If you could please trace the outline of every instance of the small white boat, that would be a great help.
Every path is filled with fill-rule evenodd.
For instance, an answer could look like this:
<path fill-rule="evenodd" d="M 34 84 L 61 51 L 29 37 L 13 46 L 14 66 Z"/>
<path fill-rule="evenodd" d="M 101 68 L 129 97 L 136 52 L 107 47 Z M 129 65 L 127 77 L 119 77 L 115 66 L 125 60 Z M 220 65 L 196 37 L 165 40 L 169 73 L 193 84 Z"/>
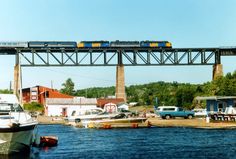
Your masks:
<path fill-rule="evenodd" d="M 78 126 L 78 122 L 79 124 L 80 125 L 82 126 L 80 127 L 86 127 L 86 122 L 89 121 L 94 120 L 107 119 L 115 116 L 119 113 L 110 113 L 104 112 L 104 110 L 100 108 L 91 108 L 93 109 L 88 109 L 82 112 L 76 112 L 72 113 L 72 115 L 67 117 L 65 120 L 66 120 L 69 125 Z M 85 122 L 85 126 L 84 124 Z"/>
<path fill-rule="evenodd" d="M 33 142 L 33 134 L 34 129 L 38 123 L 35 119 L 31 117 L 28 113 L 24 112 L 24 111 L 21 106 L 20 106 L 16 96 L 12 94 L 0 94 L 0 154 L 11 154 L 25 152 L 29 152 L 31 146 Z"/>

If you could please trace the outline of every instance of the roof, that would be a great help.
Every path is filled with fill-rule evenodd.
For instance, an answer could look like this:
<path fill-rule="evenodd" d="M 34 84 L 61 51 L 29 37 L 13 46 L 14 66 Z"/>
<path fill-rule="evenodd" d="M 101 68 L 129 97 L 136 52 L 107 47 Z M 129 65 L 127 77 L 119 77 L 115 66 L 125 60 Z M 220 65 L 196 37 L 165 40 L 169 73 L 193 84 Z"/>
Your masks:
<path fill-rule="evenodd" d="M 117 105 L 119 103 L 125 102 L 124 101 L 124 99 L 122 98 L 103 98 L 105 99 L 99 98 L 101 99 L 97 99 L 97 105 L 101 107 L 102 107 L 106 104 L 109 103 L 113 103 Z"/>
<path fill-rule="evenodd" d="M 217 100 L 230 99 L 236 99 L 236 96 L 210 96 L 206 97 L 197 97 L 194 99 L 199 100 Z"/>

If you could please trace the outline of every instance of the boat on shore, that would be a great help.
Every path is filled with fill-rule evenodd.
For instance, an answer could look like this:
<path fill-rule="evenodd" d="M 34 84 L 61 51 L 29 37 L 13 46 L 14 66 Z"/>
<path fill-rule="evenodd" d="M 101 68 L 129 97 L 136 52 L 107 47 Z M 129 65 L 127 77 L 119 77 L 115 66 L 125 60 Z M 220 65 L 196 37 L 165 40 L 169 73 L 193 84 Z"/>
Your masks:
<path fill-rule="evenodd" d="M 87 109 L 86 111 L 82 112 L 76 112 L 70 116 L 68 116 L 65 120 L 68 125 L 76 126 L 79 124 L 77 123 L 82 124 L 81 127 L 86 127 L 86 125 L 87 121 L 91 121 L 105 119 L 109 119 L 113 117 L 114 117 L 120 113 L 108 113 L 103 110 L 104 109 L 98 108 L 94 108 L 92 109 Z"/>
<path fill-rule="evenodd" d="M 112 119 L 93 120 L 88 121 L 85 123 L 78 123 L 77 126 L 79 127 L 86 125 L 85 129 L 86 128 L 94 128 L 103 129 L 120 128 L 133 128 L 150 127 L 151 125 L 151 124 L 148 120 L 147 122 L 147 118 L 139 117 L 130 117 L 130 118 Z"/>
<path fill-rule="evenodd" d="M 35 118 L 33 118 L 27 113 L 26 113 L 20 105 L 16 96 L 12 94 L 0 94 L 0 154 L 11 154 L 18 153 L 29 152 L 34 138 L 34 130 L 38 123 Z"/>

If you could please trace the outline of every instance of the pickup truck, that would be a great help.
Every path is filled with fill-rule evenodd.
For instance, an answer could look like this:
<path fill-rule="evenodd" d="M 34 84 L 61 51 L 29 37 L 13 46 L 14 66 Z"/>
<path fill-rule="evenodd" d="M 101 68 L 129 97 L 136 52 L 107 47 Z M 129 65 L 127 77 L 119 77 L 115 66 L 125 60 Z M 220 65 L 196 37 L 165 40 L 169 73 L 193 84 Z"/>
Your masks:
<path fill-rule="evenodd" d="M 192 119 L 194 116 L 194 112 L 192 111 L 186 111 L 181 108 L 173 106 L 170 107 L 166 106 L 167 107 L 163 106 L 162 107 L 157 109 L 157 113 L 160 117 L 164 119 L 168 119 L 176 117 L 183 117 L 187 119 L 188 117 L 188 119 Z"/>

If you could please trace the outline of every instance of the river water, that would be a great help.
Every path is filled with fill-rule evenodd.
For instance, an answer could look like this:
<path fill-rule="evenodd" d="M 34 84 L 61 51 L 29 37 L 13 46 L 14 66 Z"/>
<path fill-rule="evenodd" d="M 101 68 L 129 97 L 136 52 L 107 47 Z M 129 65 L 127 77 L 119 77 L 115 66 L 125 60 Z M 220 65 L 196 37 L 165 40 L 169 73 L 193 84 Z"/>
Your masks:
<path fill-rule="evenodd" d="M 44 159 L 55 159 L 62 158 L 66 159 L 75 158 L 86 158 L 90 159 L 95 158 L 116 159 L 114 158 L 125 159 L 133 159 L 137 158 L 144 159 L 156 159 L 160 158 L 173 159 L 180 158 L 187 159 L 192 158 L 207 159 L 205 158 L 213 159 L 217 158 L 232 159 L 236 158 L 236 129 L 228 130 L 212 130 L 204 129 L 182 128 L 183 127 L 175 128 L 151 128 L 129 129 L 111 129 L 107 130 L 99 129 L 89 129 L 75 128 L 70 126 L 58 125 L 38 125 L 38 131 L 41 136 L 46 135 L 55 135 L 59 137 L 59 142 L 57 147 L 47 148 L 33 148 L 31 154 L 23 156 L 11 156 L 11 158 L 21 158 Z"/>

